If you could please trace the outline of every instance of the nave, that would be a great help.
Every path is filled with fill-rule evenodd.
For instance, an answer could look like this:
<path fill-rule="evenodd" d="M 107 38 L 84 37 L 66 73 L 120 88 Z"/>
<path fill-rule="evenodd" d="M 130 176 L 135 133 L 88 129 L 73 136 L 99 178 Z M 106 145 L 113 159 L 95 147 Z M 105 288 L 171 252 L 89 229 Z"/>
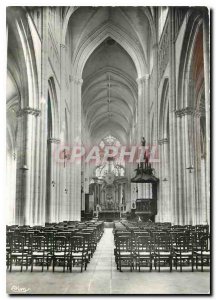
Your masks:
<path fill-rule="evenodd" d="M 6 105 L 7 118 L 6 131 L 6 180 L 7 268 L 7 293 L 87 294 L 148 293 L 209 293 L 210 279 L 210 250 L 203 248 L 202 230 L 208 229 L 204 239 L 204 245 L 211 231 L 210 171 L 211 106 L 210 101 L 210 13 L 207 7 L 62 6 L 37 6 L 7 7 L 7 82 Z M 182 271 L 174 264 L 182 264 L 178 249 L 187 247 L 184 257 L 185 266 Z M 116 222 L 114 228 L 96 229 L 102 223 Z M 83 246 L 90 245 L 84 256 L 75 249 Z M 160 255 L 163 247 L 166 251 L 161 260 L 167 266 L 160 267 Z M 160 231 L 159 224 L 168 226 L 164 236 Z M 142 244 L 146 253 L 138 254 L 139 248 Z M 142 222 L 148 224 L 146 229 Z"/>
<path fill-rule="evenodd" d="M 113 228 L 105 228 L 104 233 L 98 244 L 97 248 L 87 268 L 87 270 L 81 273 L 79 268 L 71 273 L 69 272 L 62 273 L 62 267 L 56 267 L 55 272 L 50 271 L 41 272 L 41 267 L 35 267 L 34 272 L 26 271 L 20 273 L 20 267 L 15 267 L 13 272 L 7 272 L 7 293 L 12 294 L 23 294 L 22 288 L 26 289 L 27 294 L 107 294 L 207 294 L 210 289 L 210 276 L 209 269 L 204 267 L 204 272 L 197 271 L 191 272 L 190 268 L 184 268 L 184 272 L 173 270 L 171 274 L 168 268 L 161 269 L 161 272 L 155 271 L 150 272 L 145 268 L 140 272 L 136 271 L 130 272 L 130 268 L 124 268 L 123 272 L 119 272 L 116 267 L 114 252 L 114 243 Z"/>

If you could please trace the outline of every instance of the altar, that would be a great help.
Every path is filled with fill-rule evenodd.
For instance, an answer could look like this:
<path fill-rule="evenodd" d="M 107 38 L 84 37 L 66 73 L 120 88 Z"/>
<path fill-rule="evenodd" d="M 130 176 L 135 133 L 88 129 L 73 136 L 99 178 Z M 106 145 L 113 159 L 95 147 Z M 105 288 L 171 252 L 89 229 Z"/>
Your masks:
<path fill-rule="evenodd" d="M 95 207 L 94 211 L 100 220 L 109 221 L 119 220 L 122 212 L 124 212 L 126 208 L 126 192 L 128 181 L 127 177 L 125 177 L 123 173 L 118 171 L 123 169 L 115 164 L 113 159 L 107 159 L 107 168 L 103 174 L 103 176 L 98 176 L 96 175 L 93 179 L 94 183 L 91 184 L 91 190 L 94 200 L 94 207 Z M 119 168 L 116 170 L 117 166 Z"/>
<path fill-rule="evenodd" d="M 117 220 L 121 219 L 120 218 L 120 213 L 119 211 L 111 210 L 104 210 L 100 212 L 99 211 L 98 218 L 98 219 L 103 221 L 110 222 Z"/>

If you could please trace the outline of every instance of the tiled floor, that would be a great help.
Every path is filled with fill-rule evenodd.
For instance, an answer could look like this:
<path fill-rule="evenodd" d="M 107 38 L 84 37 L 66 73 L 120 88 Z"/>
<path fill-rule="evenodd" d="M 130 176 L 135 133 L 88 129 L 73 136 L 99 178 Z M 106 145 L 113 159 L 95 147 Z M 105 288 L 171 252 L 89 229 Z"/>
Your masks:
<path fill-rule="evenodd" d="M 155 271 L 150 272 L 146 270 L 141 272 L 135 271 L 131 272 L 126 269 L 121 274 L 116 268 L 113 252 L 114 247 L 112 229 L 110 228 L 105 228 L 105 232 L 89 265 L 86 272 L 81 273 L 77 270 L 72 273 L 62 273 L 62 268 L 57 268 L 55 274 L 50 271 L 40 272 L 40 268 L 32 273 L 29 271 L 25 272 L 14 271 L 11 273 L 7 272 L 7 293 L 14 294 L 22 293 L 33 294 L 208 294 L 210 289 L 210 271 L 198 272 L 193 272 L 187 271 L 180 273 L 178 270 L 171 273 L 167 270 L 159 272 Z"/>

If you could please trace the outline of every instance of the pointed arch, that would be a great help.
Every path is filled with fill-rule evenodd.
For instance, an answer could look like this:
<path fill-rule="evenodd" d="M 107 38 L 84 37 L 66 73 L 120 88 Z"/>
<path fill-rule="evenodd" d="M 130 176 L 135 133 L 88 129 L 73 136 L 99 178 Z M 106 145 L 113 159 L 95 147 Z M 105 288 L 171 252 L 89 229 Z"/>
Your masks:
<path fill-rule="evenodd" d="M 123 49 L 127 52 L 132 59 L 135 65 L 138 76 L 139 77 L 145 76 L 143 75 L 147 73 L 147 66 L 142 54 L 140 48 L 127 33 L 117 26 L 106 22 L 103 26 L 101 26 L 94 31 L 92 35 L 91 35 L 86 39 L 84 41 L 79 48 L 73 61 L 72 62 L 74 67 L 73 69 L 73 73 L 76 78 L 82 78 L 82 73 L 86 62 L 90 56 L 94 51 L 103 41 L 109 37 L 111 38 L 121 45 Z"/>
<path fill-rule="evenodd" d="M 192 70 L 191 66 L 193 62 L 193 56 L 197 35 L 202 25 L 202 19 L 200 14 L 196 12 L 189 14 L 187 25 L 186 27 L 182 45 L 180 59 L 178 74 L 178 88 L 177 86 L 178 94 L 178 98 L 180 101 L 176 103 L 176 108 L 177 110 L 182 108 L 185 107 L 189 106 L 188 99 L 188 84 L 184 84 L 186 83 L 190 83 L 192 79 Z"/>
<path fill-rule="evenodd" d="M 28 18 L 29 19 L 28 14 L 24 8 L 17 8 L 9 7 L 7 15 L 7 22 L 9 35 L 8 42 L 8 68 L 13 75 L 16 82 L 19 88 L 21 101 L 21 108 L 27 107 L 36 108 L 36 110 L 39 106 L 39 95 L 38 72 L 35 50 L 33 41 L 32 32 L 29 26 Z"/>

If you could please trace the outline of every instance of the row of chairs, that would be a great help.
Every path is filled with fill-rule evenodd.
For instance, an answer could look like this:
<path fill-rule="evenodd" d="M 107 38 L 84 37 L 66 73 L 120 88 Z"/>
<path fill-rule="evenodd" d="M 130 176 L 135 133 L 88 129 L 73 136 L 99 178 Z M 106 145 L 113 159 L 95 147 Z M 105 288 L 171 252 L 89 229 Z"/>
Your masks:
<path fill-rule="evenodd" d="M 120 222 L 115 224 L 114 231 L 114 237 L 115 247 L 114 252 L 117 268 L 121 271 L 124 266 L 130 267 L 131 272 L 135 267 L 137 268 L 146 267 L 151 271 L 153 266 L 160 271 L 161 267 L 169 267 L 170 271 L 174 268 L 180 267 L 180 272 L 184 266 L 191 267 L 192 272 L 196 266 L 197 271 L 201 266 L 201 271 L 203 271 L 203 266 L 210 266 L 210 235 L 205 233 L 201 235 L 188 233 L 188 231 L 177 230 L 169 231 L 152 231 L 142 230 L 139 228 L 128 229 Z"/>
<path fill-rule="evenodd" d="M 186 235 L 190 237 L 193 237 L 194 240 L 196 240 L 196 244 L 199 244 L 201 239 L 205 236 L 206 238 L 206 243 L 208 243 L 209 230 L 209 226 L 207 225 L 194 225 L 196 226 L 188 225 L 173 225 L 172 227 L 171 223 L 167 222 L 163 223 L 155 223 L 149 222 L 141 223 L 137 223 L 125 221 L 122 221 L 120 226 L 122 227 L 123 224 L 124 231 L 125 230 L 135 234 L 145 234 L 143 233 L 149 234 L 153 237 L 163 235 L 165 234 L 169 236 L 182 235 Z M 208 248 L 208 245 L 206 245 L 206 248 Z M 116 225 L 119 226 L 119 224 Z"/>
<path fill-rule="evenodd" d="M 86 224 L 81 228 L 79 223 L 72 231 L 66 226 L 62 229 L 58 230 L 55 228 L 59 226 L 51 227 L 48 225 L 39 229 L 30 227 L 23 229 L 23 227 L 19 228 L 19 230 L 14 230 L 14 228 L 7 229 L 7 250 L 6 255 L 7 267 L 11 272 L 13 264 L 21 266 L 21 272 L 25 266 L 27 268 L 31 265 L 31 271 L 33 271 L 34 266 L 41 266 L 43 271 L 45 266 L 48 270 L 51 265 L 54 273 L 56 266 L 62 266 L 64 273 L 66 269 L 72 271 L 73 266 L 81 266 L 81 273 L 84 269 L 86 270 L 88 264 L 96 249 L 98 243 L 104 231 L 104 226 L 103 222 L 91 222 L 91 224 Z"/>
<path fill-rule="evenodd" d="M 209 225 L 173 225 L 172 226 L 170 222 L 154 222 L 156 223 L 150 222 L 131 222 L 126 220 L 122 220 L 120 223 L 129 231 L 135 231 L 142 230 L 151 232 L 154 231 L 168 231 L 166 232 L 173 231 L 181 231 L 196 232 L 203 233 L 208 235 L 209 233 Z M 119 224 L 115 225 L 119 226 Z"/>

